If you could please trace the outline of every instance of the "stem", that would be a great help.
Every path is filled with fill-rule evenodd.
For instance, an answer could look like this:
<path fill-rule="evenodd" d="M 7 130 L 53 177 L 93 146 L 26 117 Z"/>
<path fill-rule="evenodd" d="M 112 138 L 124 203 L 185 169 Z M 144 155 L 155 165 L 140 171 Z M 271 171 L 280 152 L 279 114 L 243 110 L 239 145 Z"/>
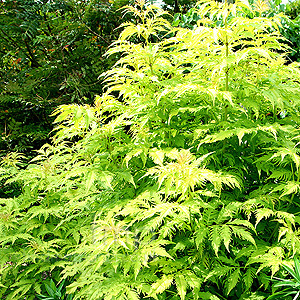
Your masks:
<path fill-rule="evenodd" d="M 279 223 L 277 223 L 271 234 L 267 240 L 268 244 L 270 242 L 272 238 L 274 238 L 275 235 L 278 231 L 279 227 Z"/>
<path fill-rule="evenodd" d="M 107 40 L 105 38 L 94 31 L 86 24 L 80 19 L 82 23 L 87 29 L 89 31 L 96 36 L 106 43 L 108 45 L 110 45 L 110 42 Z"/>
<path fill-rule="evenodd" d="M 175 0 L 174 3 L 174 13 L 181 13 L 179 5 L 178 0 Z"/>
<path fill-rule="evenodd" d="M 300 169 L 298 166 L 297 171 L 297 181 L 296 181 L 298 185 L 300 181 Z M 295 193 L 293 193 L 290 200 L 290 205 L 292 203 L 295 195 Z M 294 179 L 294 172 L 292 168 L 293 177 Z"/>
<path fill-rule="evenodd" d="M 151 75 L 153 76 L 154 75 L 152 62 L 149 63 Z"/>
<path fill-rule="evenodd" d="M 226 31 L 227 29 L 227 25 L 228 9 L 227 11 L 228 0 L 225 0 L 226 10 L 225 27 L 225 55 L 226 59 L 228 58 L 229 54 L 229 49 L 228 36 Z M 228 66 L 226 66 L 225 73 L 225 90 L 226 92 L 229 91 L 229 70 Z M 225 105 L 224 112 L 224 120 L 226 123 L 227 119 L 228 109 L 228 105 Z"/>
<path fill-rule="evenodd" d="M 228 84 L 229 86 L 229 69 L 227 65 L 225 72 L 225 91 L 228 91 L 229 89 Z M 229 48 L 228 37 L 226 33 L 225 41 L 226 51 L 225 55 L 227 59 L 229 55 Z"/>
<path fill-rule="evenodd" d="M 36 59 L 31 49 L 27 40 L 26 39 L 25 37 L 24 41 L 26 48 L 29 54 L 29 55 L 28 59 L 29 58 L 31 62 L 33 67 L 41 67 L 41 66 L 37 60 Z"/>
<path fill-rule="evenodd" d="M 225 58 L 227 59 L 229 55 L 229 45 L 227 31 L 227 26 L 228 26 L 227 22 L 228 14 L 228 0 L 225 0 L 226 11 L 225 22 Z M 226 66 L 225 71 L 225 91 L 228 92 L 229 90 L 229 70 L 228 66 Z M 224 114 L 223 118 L 224 122 L 227 122 L 228 110 L 228 105 L 226 104 L 224 108 Z M 226 140 L 223 141 L 222 157 L 225 152 Z"/>
<path fill-rule="evenodd" d="M 229 91 L 228 82 L 229 84 L 229 70 L 227 65 L 225 72 L 225 90 L 226 92 Z M 227 58 L 229 54 L 228 51 L 229 53 L 228 38 L 226 33 L 225 45 L 226 47 L 226 58 Z M 226 103 L 224 110 L 224 121 L 227 122 L 228 109 L 228 105 Z"/>

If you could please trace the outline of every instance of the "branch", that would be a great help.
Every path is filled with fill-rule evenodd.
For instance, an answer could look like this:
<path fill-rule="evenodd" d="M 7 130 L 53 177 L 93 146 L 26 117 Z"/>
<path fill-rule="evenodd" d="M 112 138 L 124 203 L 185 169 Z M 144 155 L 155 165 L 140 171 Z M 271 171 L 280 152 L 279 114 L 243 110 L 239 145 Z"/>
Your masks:
<path fill-rule="evenodd" d="M 178 1 L 179 0 L 175 0 L 174 7 L 174 13 L 180 13 L 181 12 L 180 9 Z"/>
<path fill-rule="evenodd" d="M 2 37 L 6 42 L 20 50 L 22 50 L 22 49 L 15 40 L 11 37 L 1 28 L 0 29 L 0 30 L 2 33 L 3 34 Z M 24 38 L 25 45 L 27 50 L 29 54 L 28 56 L 25 52 L 25 54 L 30 61 L 32 62 L 33 66 L 38 67 L 42 66 L 37 62 L 37 61 L 34 56 L 26 40 Z"/>
<path fill-rule="evenodd" d="M 35 67 L 39 67 L 41 66 L 37 60 L 36 59 L 25 37 L 24 41 L 26 48 L 29 54 L 29 57 L 28 57 L 32 63 L 33 66 Z"/>
<path fill-rule="evenodd" d="M 85 27 L 92 33 L 96 36 L 103 40 L 109 47 L 110 43 L 109 41 L 108 41 L 102 36 L 95 32 L 87 25 L 83 22 L 82 22 Z"/>

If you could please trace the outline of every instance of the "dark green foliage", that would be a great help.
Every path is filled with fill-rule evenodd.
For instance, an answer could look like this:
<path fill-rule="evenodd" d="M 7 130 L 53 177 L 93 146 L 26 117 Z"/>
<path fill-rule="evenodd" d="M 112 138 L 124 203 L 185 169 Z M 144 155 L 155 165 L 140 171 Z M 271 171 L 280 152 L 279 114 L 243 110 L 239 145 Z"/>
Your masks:
<path fill-rule="evenodd" d="M 48 295 L 37 295 L 38 299 L 45 300 L 72 300 L 73 298 L 73 296 L 69 294 L 68 296 L 66 293 L 65 280 L 62 281 L 59 285 L 55 285 L 54 281 L 52 279 L 49 281 L 44 283 L 45 289 Z"/>
<path fill-rule="evenodd" d="M 185 14 L 179 13 L 175 14 L 173 24 L 175 26 L 180 26 L 180 27 L 192 29 L 197 26 L 197 21 L 201 20 L 200 19 L 200 17 L 198 14 L 196 9 L 194 8 L 190 8 Z"/>
<path fill-rule="evenodd" d="M 291 1 L 286 4 L 282 4 L 280 0 L 274 0 L 270 2 L 270 9 L 271 9 L 269 13 L 271 14 L 275 12 L 283 12 L 287 17 L 282 18 L 281 23 L 282 21 L 282 26 L 281 31 L 282 35 L 287 39 L 286 43 L 290 46 L 290 52 L 288 55 L 289 61 L 300 61 L 300 39 L 299 35 L 300 25 L 300 14 L 299 16 L 300 8 L 300 1 Z"/>
<path fill-rule="evenodd" d="M 95 93 L 101 93 L 102 86 L 98 78 L 100 74 L 112 65 L 117 57 L 104 58 L 103 55 L 108 47 L 118 34 L 117 28 L 122 22 L 121 12 L 117 9 L 127 1 L 116 1 L 112 4 L 107 1 L 94 0 L 90 1 L 40 1 L 28 0 L 16 1 L 8 0 L 0 3 L 1 16 L 0 21 L 0 124 L 0 150 L 7 151 L 29 152 L 34 149 L 38 149 L 47 139 L 53 120 L 50 116 L 57 106 L 66 103 L 91 103 Z"/>
<path fill-rule="evenodd" d="M 285 38 L 289 41 L 288 45 L 291 47 L 289 57 L 291 61 L 296 61 L 300 62 L 300 38 L 299 34 L 300 28 L 300 16 L 296 17 L 298 18 L 292 20 L 286 19 L 283 22 L 282 34 L 283 34 Z"/>
<path fill-rule="evenodd" d="M 300 264 L 298 259 L 294 258 L 294 268 L 291 268 L 293 267 L 287 265 L 283 265 L 283 267 L 290 277 L 292 277 L 291 279 L 274 277 L 274 281 L 277 282 L 272 286 L 276 289 L 280 288 L 280 289 L 284 288 L 284 289 L 271 295 L 271 296 L 267 298 L 267 300 L 284 299 L 282 298 L 287 299 L 289 298 L 295 300 L 299 299 L 300 295 Z"/>
<path fill-rule="evenodd" d="M 286 6 L 285 13 L 293 20 L 297 19 L 299 17 L 300 13 L 300 1 L 298 0 L 293 0 L 295 1 L 290 1 Z"/>
<path fill-rule="evenodd" d="M 198 2 L 195 0 L 164 0 L 160 2 L 164 3 L 163 4 L 163 8 L 170 11 L 171 12 L 176 14 L 177 13 L 181 13 L 185 14 L 189 9 L 190 8 L 196 4 Z"/>

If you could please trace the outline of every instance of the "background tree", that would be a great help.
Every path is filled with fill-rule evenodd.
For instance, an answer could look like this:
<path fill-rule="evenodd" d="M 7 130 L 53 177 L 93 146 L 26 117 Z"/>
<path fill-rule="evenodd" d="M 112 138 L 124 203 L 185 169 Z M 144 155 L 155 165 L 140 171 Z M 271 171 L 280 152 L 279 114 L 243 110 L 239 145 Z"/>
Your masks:
<path fill-rule="evenodd" d="M 291 47 L 289 57 L 292 61 L 296 61 L 300 62 L 300 38 L 298 32 L 299 34 L 300 26 L 300 1 L 292 1 L 287 4 L 284 12 L 288 17 L 289 15 L 290 20 L 284 20 L 283 25 L 284 25 L 282 31 L 283 35 L 288 39 L 290 47 Z"/>
<path fill-rule="evenodd" d="M 186 13 L 188 9 L 192 7 L 197 1 L 195 0 L 164 0 L 163 3 L 163 8 L 167 10 L 170 10 L 171 13 Z"/>
<path fill-rule="evenodd" d="M 103 55 L 113 40 L 117 37 L 118 33 L 116 29 L 122 22 L 122 14 L 118 9 L 129 1 L 117 1 L 111 2 L 102 0 L 80 1 L 67 0 L 59 1 L 7 0 L 0 3 L 1 16 L 0 21 L 0 120 L 0 130 L 1 134 L 0 147 L 4 154 L 8 151 L 28 152 L 33 149 L 38 149 L 47 139 L 48 134 L 52 127 L 53 118 L 49 116 L 57 106 L 66 103 L 91 103 L 96 93 L 101 93 L 102 85 L 98 78 L 100 74 L 112 65 L 117 57 L 104 58 Z"/>

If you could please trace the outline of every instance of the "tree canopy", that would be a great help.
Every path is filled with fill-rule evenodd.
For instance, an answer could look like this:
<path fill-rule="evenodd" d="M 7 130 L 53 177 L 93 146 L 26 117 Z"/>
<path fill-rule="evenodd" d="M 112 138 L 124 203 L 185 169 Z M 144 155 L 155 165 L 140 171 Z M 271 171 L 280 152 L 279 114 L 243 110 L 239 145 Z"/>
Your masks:
<path fill-rule="evenodd" d="M 49 116 L 58 105 L 69 103 L 91 103 L 95 95 L 102 92 L 102 85 L 98 77 L 113 64 L 116 58 L 112 57 L 108 59 L 103 56 L 107 48 L 118 35 L 118 28 L 122 21 L 121 13 L 118 9 L 129 1 L 115 1 L 111 3 L 107 1 L 77 1 L 71 0 L 63 1 L 8 0 L 0 3 L 1 16 L 0 21 L 0 115 L 2 136 L 0 142 L 0 150 L 18 151 L 27 153 L 33 149 L 38 149 L 47 139 L 53 119 Z"/>

